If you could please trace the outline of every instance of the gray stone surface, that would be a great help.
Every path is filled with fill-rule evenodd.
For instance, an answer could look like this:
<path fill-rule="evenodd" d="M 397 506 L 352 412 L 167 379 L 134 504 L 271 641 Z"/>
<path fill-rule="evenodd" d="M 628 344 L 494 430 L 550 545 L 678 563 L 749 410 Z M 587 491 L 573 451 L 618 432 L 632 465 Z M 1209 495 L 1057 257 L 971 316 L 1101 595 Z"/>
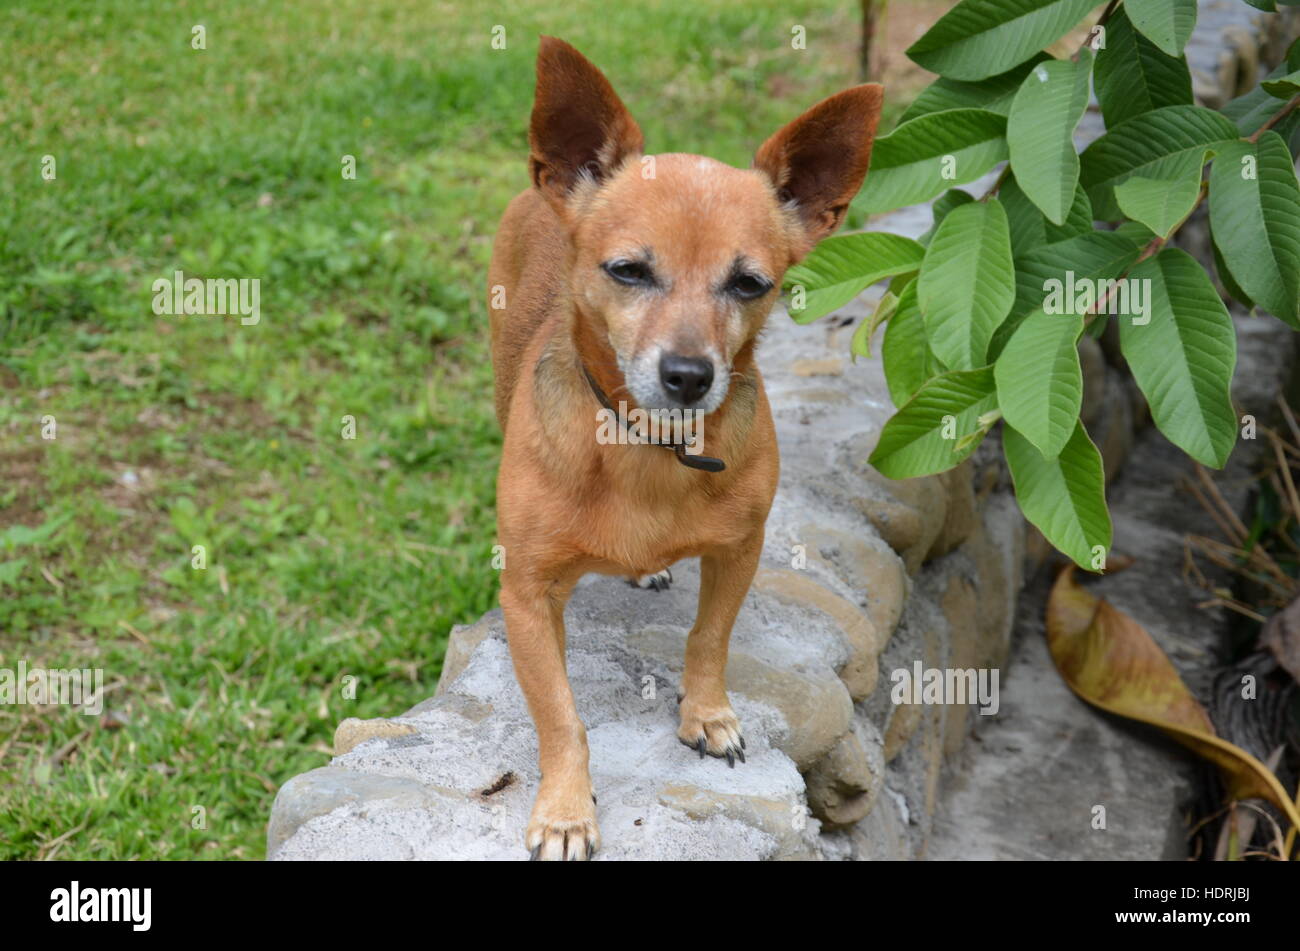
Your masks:
<path fill-rule="evenodd" d="M 733 770 L 720 760 L 699 758 L 678 742 L 675 695 L 686 631 L 693 617 L 699 582 L 693 562 L 675 567 L 675 582 L 670 592 L 637 591 L 613 579 L 595 578 L 577 589 L 568 613 L 570 675 L 588 730 L 593 775 L 600 804 L 604 858 L 797 858 L 814 856 L 817 821 L 808 817 L 798 764 L 813 766 L 849 729 L 853 708 L 847 690 L 834 671 L 848 655 L 843 636 L 830 617 L 759 594 L 751 595 L 736 629 L 728 675 L 734 705 L 746 728 L 747 762 Z M 537 784 L 535 733 L 515 683 L 498 611 L 479 624 L 486 634 L 472 650 L 467 666 L 433 698 L 395 720 L 414 729 L 413 735 L 369 739 L 335 760 L 332 766 L 293 779 L 278 796 L 267 843 L 273 858 L 523 858 L 520 838 Z M 482 794 L 508 774 L 514 778 L 497 793 Z"/>

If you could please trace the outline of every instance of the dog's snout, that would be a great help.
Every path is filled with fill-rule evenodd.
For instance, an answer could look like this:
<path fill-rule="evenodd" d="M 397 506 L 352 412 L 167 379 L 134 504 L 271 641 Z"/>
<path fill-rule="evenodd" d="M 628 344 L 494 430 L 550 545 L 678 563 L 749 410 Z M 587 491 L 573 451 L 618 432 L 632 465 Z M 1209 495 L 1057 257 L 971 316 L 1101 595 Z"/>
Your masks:
<path fill-rule="evenodd" d="M 687 357 L 674 354 L 665 354 L 660 361 L 660 378 L 665 392 L 674 399 L 688 405 L 700 400 L 710 389 L 714 376 L 714 368 L 711 360 L 698 357 Z"/>

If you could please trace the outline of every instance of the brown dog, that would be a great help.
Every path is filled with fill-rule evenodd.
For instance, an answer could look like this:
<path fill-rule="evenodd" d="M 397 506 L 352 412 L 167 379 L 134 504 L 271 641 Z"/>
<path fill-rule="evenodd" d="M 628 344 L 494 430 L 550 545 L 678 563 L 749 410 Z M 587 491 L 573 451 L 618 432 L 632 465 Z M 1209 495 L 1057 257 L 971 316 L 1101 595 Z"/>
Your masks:
<path fill-rule="evenodd" d="M 568 44 L 542 37 L 530 131 L 532 187 L 510 202 L 497 236 L 488 280 L 496 413 L 505 435 L 498 485 L 499 539 L 506 553 L 500 595 L 515 672 L 538 730 L 541 783 L 524 840 L 536 859 L 586 859 L 600 843 L 585 733 L 567 680 L 563 612 L 573 587 L 588 572 L 652 577 L 688 555 L 702 559 L 698 616 L 688 638 L 681 688 L 679 739 L 702 753 L 743 761 L 744 740 L 726 693 L 725 671 L 731 627 L 756 570 L 779 471 L 775 431 L 753 351 L 786 270 L 838 227 L 866 172 L 882 99 L 880 85 L 861 85 L 827 98 L 770 137 L 746 171 L 686 153 L 642 156 L 642 133 L 602 73 Z M 704 415 L 693 451 L 598 440 L 598 413 L 613 401 L 648 410 L 695 410 Z"/>

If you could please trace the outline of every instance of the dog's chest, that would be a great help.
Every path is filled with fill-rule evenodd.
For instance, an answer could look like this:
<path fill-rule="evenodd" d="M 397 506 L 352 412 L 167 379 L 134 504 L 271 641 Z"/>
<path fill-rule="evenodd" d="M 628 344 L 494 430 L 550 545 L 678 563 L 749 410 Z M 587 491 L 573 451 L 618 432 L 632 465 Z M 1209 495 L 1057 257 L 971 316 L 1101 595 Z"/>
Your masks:
<path fill-rule="evenodd" d="M 676 495 L 609 491 L 592 501 L 581 528 L 577 542 L 589 556 L 608 564 L 611 569 L 646 574 L 657 571 L 682 558 L 698 555 L 707 550 L 739 544 L 753 528 L 743 506 L 727 494 L 680 493 Z"/>

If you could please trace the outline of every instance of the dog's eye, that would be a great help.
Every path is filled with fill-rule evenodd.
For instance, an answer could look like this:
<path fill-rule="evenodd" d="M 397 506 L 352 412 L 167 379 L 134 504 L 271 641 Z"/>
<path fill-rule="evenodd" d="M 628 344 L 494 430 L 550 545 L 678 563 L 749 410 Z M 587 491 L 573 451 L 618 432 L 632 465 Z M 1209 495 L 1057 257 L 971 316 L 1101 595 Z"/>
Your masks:
<path fill-rule="evenodd" d="M 632 286 L 648 286 L 654 283 L 653 274 L 647 266 L 639 262 L 622 260 L 617 260 L 601 265 L 606 273 L 616 281 L 622 284 Z"/>
<path fill-rule="evenodd" d="M 734 277 L 728 285 L 727 290 L 739 298 L 747 300 L 755 299 L 764 295 L 772 288 L 771 283 L 760 277 L 750 274 L 741 274 Z"/>

